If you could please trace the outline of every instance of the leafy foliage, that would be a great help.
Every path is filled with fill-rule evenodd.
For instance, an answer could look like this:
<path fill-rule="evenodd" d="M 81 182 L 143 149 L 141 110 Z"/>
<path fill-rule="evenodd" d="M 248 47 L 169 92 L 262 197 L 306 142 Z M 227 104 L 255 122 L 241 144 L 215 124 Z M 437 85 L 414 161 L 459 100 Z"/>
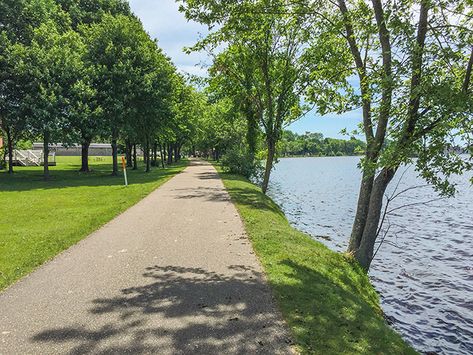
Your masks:
<path fill-rule="evenodd" d="M 362 155 L 366 148 L 366 144 L 362 141 L 352 137 L 348 140 L 329 138 L 324 138 L 321 133 L 313 133 L 307 132 L 301 135 L 288 131 L 284 131 L 282 141 L 281 139 L 279 150 L 283 156 L 323 156 Z"/>
<path fill-rule="evenodd" d="M 261 181 L 263 174 L 263 166 L 259 160 L 252 159 L 249 153 L 244 146 L 233 146 L 226 151 L 221 161 L 222 166 L 225 171 L 230 173 L 237 174 L 256 181 Z"/>
<path fill-rule="evenodd" d="M 113 152 L 113 174 L 118 172 L 117 156 L 119 144 L 125 143 L 128 158 L 132 161 L 131 148 L 140 145 L 147 163 L 145 171 L 149 171 L 152 150 L 156 163 L 158 142 L 162 151 L 167 141 L 178 161 L 182 145 L 196 132 L 191 122 L 196 116 L 194 91 L 184 79 L 176 74 L 176 70 L 170 61 L 144 30 L 142 24 L 131 12 L 127 0 L 76 0 L 6 0 L 0 4 L 0 126 L 8 143 L 7 150 L 10 156 L 21 139 L 41 139 L 45 142 L 44 161 L 48 158 L 48 143 L 61 142 L 68 144 L 81 143 L 83 151 L 82 171 L 88 171 L 88 146 L 93 139 L 112 142 Z M 48 164 L 44 165 L 44 175 L 48 177 Z M 14 169 L 10 163 L 10 173 Z"/>

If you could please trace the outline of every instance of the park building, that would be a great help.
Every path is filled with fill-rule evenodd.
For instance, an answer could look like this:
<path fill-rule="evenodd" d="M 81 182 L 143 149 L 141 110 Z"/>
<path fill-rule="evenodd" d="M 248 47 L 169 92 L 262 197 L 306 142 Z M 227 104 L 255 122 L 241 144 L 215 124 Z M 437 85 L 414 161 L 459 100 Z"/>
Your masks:
<path fill-rule="evenodd" d="M 49 144 L 49 149 L 50 153 L 54 153 L 55 156 L 81 156 L 81 145 L 77 144 L 70 144 L 59 143 L 55 144 Z M 112 148 L 111 144 L 103 143 L 91 143 L 89 147 L 89 156 L 112 156 Z M 33 144 L 33 151 L 43 151 L 43 142 L 38 142 Z"/>
<path fill-rule="evenodd" d="M 32 144 L 32 149 L 14 149 L 13 154 L 13 165 L 22 166 L 40 166 L 44 164 L 43 159 L 43 142 L 37 142 Z M 56 156 L 81 156 L 81 145 L 77 144 L 69 144 L 57 143 L 55 144 L 49 144 L 49 160 L 48 165 L 52 166 L 56 165 Z M 112 156 L 112 149 L 111 144 L 99 143 L 91 143 L 89 147 L 89 156 L 98 157 Z M 6 156 L 7 162 L 8 160 L 8 156 Z M 138 152 L 140 155 L 141 151 Z"/>

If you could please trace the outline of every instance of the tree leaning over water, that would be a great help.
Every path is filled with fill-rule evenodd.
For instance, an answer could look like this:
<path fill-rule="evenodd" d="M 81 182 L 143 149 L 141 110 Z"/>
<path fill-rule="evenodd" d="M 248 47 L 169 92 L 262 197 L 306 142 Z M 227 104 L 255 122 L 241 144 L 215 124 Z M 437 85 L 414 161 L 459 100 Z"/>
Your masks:
<path fill-rule="evenodd" d="M 340 38 L 346 44 L 336 49 L 338 59 L 331 62 L 331 67 L 326 69 L 327 73 L 346 81 L 355 74 L 358 79 L 351 94 L 340 97 L 354 107 L 360 105 L 362 109 L 362 131 L 366 137 L 367 147 L 361 166 L 363 174 L 355 219 L 350 239 L 349 250 L 366 270 L 370 268 L 379 232 L 384 192 L 402 164 L 414 163 L 419 174 L 436 188 L 441 194 L 450 195 L 456 190 L 448 179 L 450 175 L 462 173 L 471 167 L 470 163 L 450 149 L 457 141 L 469 142 L 471 138 L 472 97 L 469 93 L 473 42 L 472 9 L 467 3 L 423 0 L 416 4 L 408 0 L 399 2 L 374 0 L 370 3 L 338 0 L 336 4 L 326 4 L 318 2 L 309 6 L 306 11 L 313 11 L 321 28 L 321 36 L 311 39 L 315 56 L 330 58 L 334 52 L 333 48 L 327 47 L 327 42 L 340 43 Z M 336 86 L 338 82 L 329 80 L 329 84 Z M 316 87 L 315 93 L 325 91 Z"/>
<path fill-rule="evenodd" d="M 262 191 L 266 191 L 273 160 L 277 153 L 276 144 L 280 140 L 283 124 L 301 113 L 299 89 L 303 90 L 307 102 L 313 103 L 320 114 L 335 112 L 340 113 L 361 107 L 362 119 L 360 130 L 366 137 L 366 150 L 361 164 L 362 176 L 356 215 L 350 240 L 349 250 L 367 271 L 371 265 L 380 228 L 384 193 L 401 165 L 414 163 L 419 174 L 442 194 L 451 196 L 456 189 L 449 181 L 449 176 L 462 173 L 471 167 L 470 162 L 460 156 L 451 148 L 459 143 L 470 144 L 472 136 L 472 111 L 471 80 L 473 39 L 471 2 L 452 2 L 440 0 L 403 1 L 375 0 L 368 2 L 340 0 L 333 2 L 303 0 L 295 2 L 272 0 L 221 1 L 201 0 L 180 0 L 187 18 L 209 25 L 212 32 L 193 48 L 217 51 L 211 72 L 213 79 L 234 90 L 225 90 L 241 102 L 249 98 L 253 99 L 255 112 L 259 113 L 259 124 L 264 132 L 267 160 Z M 250 85 L 245 85 L 245 77 L 250 78 Z M 252 75 L 244 76 L 245 70 L 249 70 Z"/>

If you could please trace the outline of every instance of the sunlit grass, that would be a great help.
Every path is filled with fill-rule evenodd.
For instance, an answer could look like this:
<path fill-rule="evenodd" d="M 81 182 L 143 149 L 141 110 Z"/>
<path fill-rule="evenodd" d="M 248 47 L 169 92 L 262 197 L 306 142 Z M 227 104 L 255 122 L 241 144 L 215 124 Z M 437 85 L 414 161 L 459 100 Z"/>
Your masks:
<path fill-rule="evenodd" d="M 165 169 L 155 168 L 149 173 L 144 173 L 142 167 L 136 171 L 128 170 L 129 187 L 124 187 L 123 176 L 111 177 L 111 158 L 91 157 L 90 161 L 93 173 L 79 173 L 80 157 L 57 157 L 57 167 L 51 167 L 51 179 L 47 181 L 42 180 L 42 167 L 16 167 L 13 177 L 4 172 L 0 172 L 0 290 L 8 286 L 40 265 L 85 237 L 141 199 L 181 170 L 187 165 L 185 161 Z"/>
<path fill-rule="evenodd" d="M 220 172 L 223 181 L 238 209 L 254 248 L 265 270 L 281 310 L 294 335 L 297 348 L 304 354 L 416 354 L 414 350 L 403 341 L 401 337 L 386 324 L 382 316 L 378 295 L 370 283 L 368 277 L 348 257 L 330 250 L 322 244 L 291 227 L 281 210 L 272 200 L 261 193 L 259 188 L 239 176 Z"/>

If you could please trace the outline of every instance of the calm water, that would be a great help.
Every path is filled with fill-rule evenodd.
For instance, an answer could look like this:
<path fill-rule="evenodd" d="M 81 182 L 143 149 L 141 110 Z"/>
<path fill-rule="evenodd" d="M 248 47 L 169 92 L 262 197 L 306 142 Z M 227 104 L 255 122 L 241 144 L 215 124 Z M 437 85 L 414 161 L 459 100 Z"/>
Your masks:
<path fill-rule="evenodd" d="M 372 265 L 370 273 L 371 280 L 381 295 L 383 309 L 395 328 L 419 351 L 443 354 L 473 354 L 473 189 L 469 184 L 470 173 L 462 177 L 455 177 L 460 192 L 456 197 L 403 208 L 393 212 L 389 217 L 389 232 Z M 354 216 L 361 173 L 357 168 L 359 157 L 329 157 L 324 158 L 293 158 L 281 159 L 273 172 L 269 194 L 282 208 L 293 225 L 335 250 L 345 251 Z M 435 199 L 439 196 L 429 187 L 420 187 L 400 196 L 391 203 L 390 208 Z M 417 175 L 413 168 L 409 168 L 399 180 L 401 174 L 407 169 L 399 171 L 387 194 L 392 193 L 396 184 L 400 180 L 398 192 L 406 188 L 425 184 Z"/>

